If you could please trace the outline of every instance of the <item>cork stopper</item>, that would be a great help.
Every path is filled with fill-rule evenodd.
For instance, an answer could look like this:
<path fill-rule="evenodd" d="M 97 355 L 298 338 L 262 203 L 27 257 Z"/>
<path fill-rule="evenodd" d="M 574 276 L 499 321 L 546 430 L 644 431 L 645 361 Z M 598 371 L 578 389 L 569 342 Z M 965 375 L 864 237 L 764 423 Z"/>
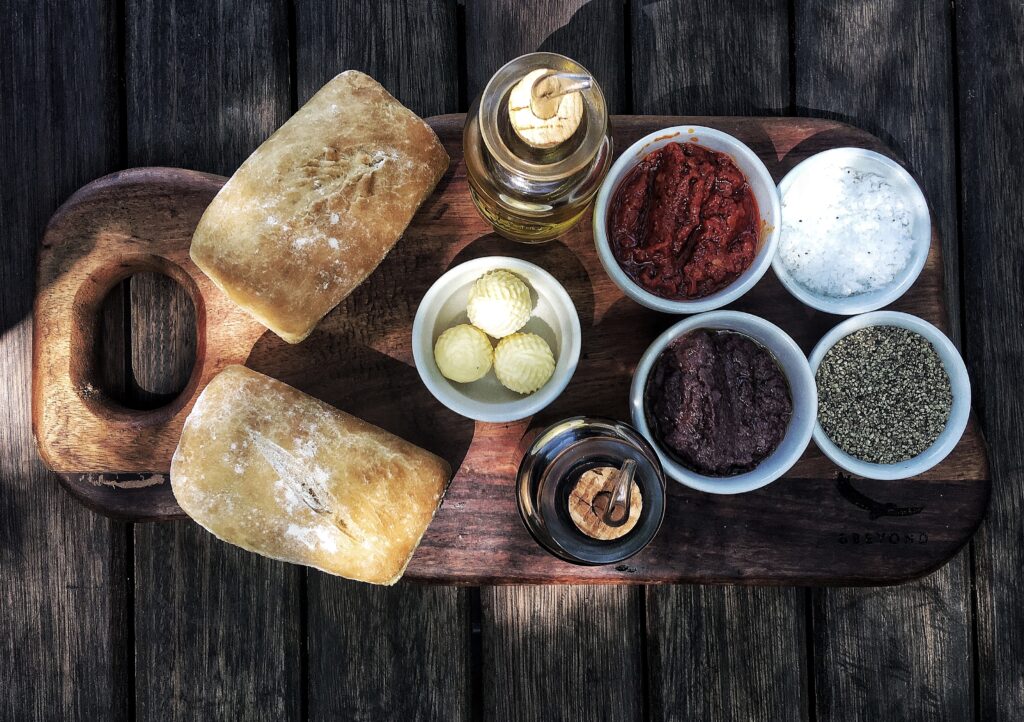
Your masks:
<path fill-rule="evenodd" d="M 518 137 L 532 147 L 540 149 L 552 148 L 570 139 L 579 127 L 583 116 L 584 102 L 580 91 L 591 87 L 593 81 L 589 75 L 582 74 L 560 73 L 548 68 L 538 68 L 525 75 L 513 88 L 509 96 L 508 109 L 510 122 Z"/>
<path fill-rule="evenodd" d="M 642 496 L 638 485 L 630 483 L 628 491 L 628 514 L 625 519 L 609 520 L 608 513 L 620 481 L 620 469 L 605 466 L 594 468 L 583 473 L 577 481 L 569 496 L 569 514 L 574 524 L 581 532 L 594 539 L 603 540 L 612 540 L 620 538 L 629 533 L 638 523 L 643 505 Z"/>

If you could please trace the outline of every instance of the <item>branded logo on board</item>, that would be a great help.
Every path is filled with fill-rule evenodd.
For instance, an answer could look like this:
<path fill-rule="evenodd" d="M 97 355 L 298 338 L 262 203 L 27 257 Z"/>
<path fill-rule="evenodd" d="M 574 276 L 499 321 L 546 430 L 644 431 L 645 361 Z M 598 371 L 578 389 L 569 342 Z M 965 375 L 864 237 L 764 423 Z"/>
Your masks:
<path fill-rule="evenodd" d="M 900 506 L 891 502 L 882 502 L 872 499 L 861 492 L 854 487 L 850 478 L 842 474 L 837 474 L 837 488 L 841 496 L 854 505 L 868 512 L 869 518 L 873 520 L 883 517 L 899 517 L 916 515 L 923 510 L 924 506 Z"/>
<path fill-rule="evenodd" d="M 885 517 L 904 517 L 916 515 L 923 510 L 924 506 L 901 506 L 894 503 L 874 500 L 855 488 L 850 477 L 837 473 L 836 481 L 838 490 L 841 496 L 855 506 L 867 512 L 869 519 L 876 520 Z M 844 545 L 916 545 L 928 543 L 928 533 L 921 531 L 911 531 L 890 529 L 881 531 L 872 530 L 840 532 L 836 538 L 837 543 Z"/>
<path fill-rule="evenodd" d="M 869 545 L 873 544 L 882 545 L 916 545 L 928 543 L 928 533 L 922 532 L 880 531 L 882 532 L 840 532 L 837 537 L 837 543 L 844 545 Z"/>

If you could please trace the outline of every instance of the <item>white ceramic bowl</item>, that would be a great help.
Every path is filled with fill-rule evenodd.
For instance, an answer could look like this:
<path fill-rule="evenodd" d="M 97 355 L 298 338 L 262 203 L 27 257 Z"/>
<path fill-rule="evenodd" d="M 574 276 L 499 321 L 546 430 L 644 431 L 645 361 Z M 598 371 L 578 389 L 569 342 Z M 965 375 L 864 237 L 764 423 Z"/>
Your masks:
<path fill-rule="evenodd" d="M 758 282 L 771 264 L 778 242 L 781 215 L 778 190 L 770 173 L 758 156 L 746 145 L 732 136 L 714 129 L 700 126 L 676 126 L 657 131 L 641 138 L 623 152 L 610 169 L 596 198 L 592 225 L 595 242 L 601 262 L 609 276 L 630 298 L 649 308 L 667 313 L 690 314 L 713 310 L 738 299 Z M 614 256 L 607 231 L 608 209 L 615 191 L 626 174 L 648 154 L 672 142 L 694 142 L 703 147 L 729 155 L 746 178 L 757 202 L 761 219 L 759 250 L 750 267 L 725 288 L 704 297 L 692 300 L 670 300 L 651 293 L 629 278 Z"/>
<path fill-rule="evenodd" d="M 667 474 L 686 486 L 706 492 L 721 494 L 743 493 L 763 487 L 781 476 L 797 462 L 809 444 L 817 415 L 817 395 L 815 381 L 805 356 L 793 339 L 777 326 L 757 316 L 736 311 L 716 311 L 690 317 L 675 324 L 658 337 L 643 354 L 634 373 L 631 389 L 631 414 L 633 424 L 654 446 Z M 750 472 L 728 477 L 715 477 L 698 474 L 675 461 L 660 446 L 649 427 L 644 407 L 644 397 L 648 378 L 656 360 L 670 343 L 686 333 L 699 328 L 736 331 L 750 337 L 773 354 L 787 378 L 793 403 L 793 412 L 784 437 L 777 449 Z"/>
<path fill-rule="evenodd" d="M 967 425 L 970 413 L 971 397 L 970 382 L 964 362 L 952 342 L 935 326 L 915 316 L 895 311 L 878 311 L 857 316 L 840 323 L 822 338 L 814 348 L 809 359 L 811 370 L 815 374 L 826 353 L 842 338 L 858 330 L 874 326 L 894 326 L 908 329 L 921 335 L 930 342 L 938 354 L 950 379 L 953 401 L 946 427 L 933 444 L 921 454 L 906 461 L 893 464 L 881 464 L 866 462 L 847 454 L 831 441 L 819 423 L 815 422 L 813 435 L 816 445 L 829 459 L 848 472 L 867 478 L 883 480 L 892 480 L 910 477 L 924 472 L 941 462 L 957 445 Z"/>
<path fill-rule="evenodd" d="M 412 346 L 417 371 L 430 392 L 444 405 L 463 416 L 486 422 L 505 422 L 523 419 L 543 409 L 562 393 L 576 369 L 581 347 L 581 329 L 576 309 L 569 295 L 553 276 L 535 264 L 509 257 L 492 256 L 471 260 L 449 270 L 434 283 L 421 300 L 413 323 Z M 474 282 L 485 273 L 497 269 L 508 269 L 528 283 L 535 298 L 534 314 L 521 331 L 538 334 L 550 345 L 556 359 L 556 368 L 550 380 L 535 393 L 524 396 L 501 386 L 492 368 L 484 378 L 468 384 L 452 382 L 440 373 L 434 359 L 434 344 L 442 332 L 455 325 L 469 322 L 466 309 L 469 292 Z"/>
<path fill-rule="evenodd" d="M 818 171 L 831 164 L 880 174 L 898 191 L 903 195 L 912 215 L 913 250 L 906 266 L 887 286 L 873 291 L 842 297 L 823 295 L 798 283 L 788 271 L 780 254 L 776 253 L 772 263 L 773 270 L 785 288 L 795 297 L 806 305 L 828 313 L 840 315 L 853 315 L 875 310 L 892 303 L 904 294 L 920 275 L 928 256 L 932 232 L 930 216 L 926 199 L 913 177 L 900 165 L 888 157 L 867 149 L 847 147 L 831 149 L 809 157 L 794 167 L 779 183 L 780 198 L 784 199 L 787 192 L 801 175 Z"/>

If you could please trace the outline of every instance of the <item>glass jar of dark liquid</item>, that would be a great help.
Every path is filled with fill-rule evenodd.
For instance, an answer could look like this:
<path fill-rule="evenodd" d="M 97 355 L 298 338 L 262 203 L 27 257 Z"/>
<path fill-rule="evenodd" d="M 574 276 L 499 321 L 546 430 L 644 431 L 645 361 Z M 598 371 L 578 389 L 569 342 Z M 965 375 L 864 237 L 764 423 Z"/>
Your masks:
<path fill-rule="evenodd" d="M 666 495 L 665 477 L 655 451 L 639 433 L 627 424 L 613 420 L 578 416 L 556 423 L 540 433 L 526 452 L 520 466 L 517 481 L 518 508 L 525 525 L 537 542 L 552 554 L 564 560 L 583 565 L 613 564 L 627 559 L 642 550 L 656 535 L 664 519 Z M 570 514 L 570 496 L 583 475 L 591 470 L 610 467 L 620 470 L 629 459 L 635 464 L 634 482 L 642 500 L 642 507 L 628 532 L 615 539 L 597 539 L 583 533 Z"/>

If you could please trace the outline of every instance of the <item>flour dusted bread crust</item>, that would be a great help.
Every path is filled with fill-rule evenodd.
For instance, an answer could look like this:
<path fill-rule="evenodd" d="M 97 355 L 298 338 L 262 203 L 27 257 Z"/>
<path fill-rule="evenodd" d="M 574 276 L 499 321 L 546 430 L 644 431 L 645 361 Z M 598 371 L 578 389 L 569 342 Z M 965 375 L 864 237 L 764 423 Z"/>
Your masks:
<path fill-rule="evenodd" d="M 289 343 L 298 343 L 310 334 L 317 322 L 370 274 L 399 239 L 421 203 L 428 197 L 448 166 L 449 159 L 433 130 L 367 74 L 348 70 L 332 79 L 249 157 L 221 189 L 200 220 L 192 239 L 191 258 L 237 304 Z"/>
<path fill-rule="evenodd" d="M 446 462 L 406 441 L 332 407 L 285 384 L 241 366 L 229 366 L 208 384 L 188 417 L 171 465 L 171 485 L 177 501 L 187 514 L 220 539 L 271 558 L 311 566 L 332 574 L 371 583 L 391 585 L 401 577 L 440 503 L 451 474 Z"/>

